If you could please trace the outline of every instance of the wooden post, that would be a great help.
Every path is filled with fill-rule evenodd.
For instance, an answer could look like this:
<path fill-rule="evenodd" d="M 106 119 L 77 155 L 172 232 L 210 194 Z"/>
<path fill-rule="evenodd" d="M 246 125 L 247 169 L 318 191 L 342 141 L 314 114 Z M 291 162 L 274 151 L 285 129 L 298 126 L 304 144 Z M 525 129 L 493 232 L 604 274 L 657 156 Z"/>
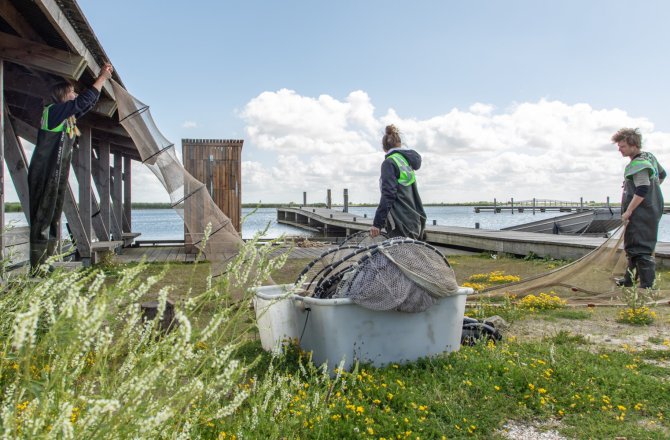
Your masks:
<path fill-rule="evenodd" d="M 610 208 L 610 198 L 608 195 L 607 198 L 606 204 L 607 208 Z"/>
<path fill-rule="evenodd" d="M 584 210 L 583 203 L 583 197 L 580 197 L 580 211 L 583 211 Z"/>
<path fill-rule="evenodd" d="M 128 157 L 124 157 L 123 190 L 123 209 L 124 213 L 123 220 L 123 232 L 132 232 L 132 160 Z"/>
<path fill-rule="evenodd" d="M 115 240 L 121 240 L 121 233 L 123 213 L 122 198 L 122 156 L 116 152 L 114 155 L 113 182 L 112 191 L 112 209 L 118 223 L 118 232 L 117 230 L 118 237 L 114 237 Z"/>
<path fill-rule="evenodd" d="M 0 258 L 4 258 L 4 234 L 3 232 L 5 223 L 4 218 L 4 205 L 5 201 L 4 190 L 4 133 L 5 133 L 4 126 L 4 111 L 5 113 L 4 104 L 4 63 L 2 59 L 0 59 Z"/>
<path fill-rule="evenodd" d="M 513 215 L 514 213 L 514 200 L 515 199 L 511 198 L 511 211 Z"/>
<path fill-rule="evenodd" d="M 91 189 L 91 210 L 92 228 L 97 238 L 102 241 L 105 241 L 109 240 L 109 228 L 104 224 L 99 205 L 92 187 Z M 98 167 L 99 165 L 98 160 L 92 157 L 91 166 L 91 174 L 93 178 L 93 182 L 98 186 Z M 79 166 L 79 154 L 73 154 L 72 160 L 72 164 L 76 171 Z"/>
<path fill-rule="evenodd" d="M 4 114 L 3 121 L 4 125 L 2 142 L 4 142 L 4 155 L 8 169 L 24 213 L 27 222 L 29 222 L 29 203 L 28 180 L 27 174 L 28 166 L 28 162 L 23 149 L 15 132 L 6 107 L 4 105 L 1 110 Z"/>
<path fill-rule="evenodd" d="M 497 201 L 495 197 L 494 200 L 494 214 L 497 213 Z"/>
<path fill-rule="evenodd" d="M 92 233 L 91 184 L 91 146 L 92 136 L 90 127 L 86 126 L 81 128 L 81 135 L 79 139 L 79 145 L 77 153 L 77 165 L 75 166 L 79 190 L 79 210 L 83 226 L 84 232 L 89 243 L 91 242 Z"/>
<path fill-rule="evenodd" d="M 332 207 L 331 190 L 329 189 L 327 189 L 327 198 L 326 203 L 327 209 L 331 209 Z"/>
<path fill-rule="evenodd" d="M 307 192 L 303 192 L 303 206 L 306 206 L 307 204 Z"/>
<path fill-rule="evenodd" d="M 103 141 L 98 149 L 99 156 L 96 169 L 96 173 L 99 181 L 98 191 L 100 199 L 100 215 L 108 233 L 112 231 L 111 222 L 110 180 L 110 145 L 108 141 Z M 109 240 L 111 238 L 107 237 L 105 241 Z"/>
<path fill-rule="evenodd" d="M 348 190 L 346 187 L 343 191 L 343 197 L 344 201 L 343 212 L 348 213 L 349 202 L 348 199 Z"/>
<path fill-rule="evenodd" d="M 532 214 L 535 215 L 535 214 L 536 198 L 533 198 Z"/>

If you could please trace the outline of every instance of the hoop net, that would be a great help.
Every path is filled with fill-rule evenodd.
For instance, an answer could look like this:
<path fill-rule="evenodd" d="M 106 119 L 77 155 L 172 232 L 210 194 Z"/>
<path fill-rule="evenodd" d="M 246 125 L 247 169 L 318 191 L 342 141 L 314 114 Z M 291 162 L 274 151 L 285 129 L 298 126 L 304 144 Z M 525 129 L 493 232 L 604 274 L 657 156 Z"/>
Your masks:
<path fill-rule="evenodd" d="M 615 280 L 624 276 L 627 266 L 626 256 L 623 247 L 624 226 L 621 226 L 601 245 L 578 260 L 544 274 L 534 276 L 521 281 L 484 289 L 478 293 L 469 297 L 473 299 L 506 295 L 514 295 L 521 297 L 531 294 L 547 293 L 551 292 L 573 304 L 587 304 L 612 305 L 620 303 L 621 288 L 615 284 Z M 670 290 L 663 290 L 659 289 L 656 293 L 658 300 L 670 299 Z"/>
<path fill-rule="evenodd" d="M 113 80 L 110 79 L 118 106 L 120 123 L 130 135 L 144 163 L 158 179 L 169 195 L 172 207 L 182 218 L 188 235 L 195 246 L 202 251 L 208 260 L 227 259 L 236 254 L 242 241 L 230 220 L 213 201 L 204 184 L 188 173 L 178 158 L 173 143 L 166 139 L 158 129 L 149 111 L 149 107 L 128 93 L 123 87 Z"/>
<path fill-rule="evenodd" d="M 455 294 L 458 290 L 455 275 L 446 258 L 435 248 L 421 241 L 401 237 L 380 241 L 374 241 L 360 245 L 350 243 L 357 240 L 348 240 L 341 246 L 326 252 L 306 266 L 295 283 L 302 283 L 305 295 L 321 298 L 349 298 L 355 303 L 372 310 L 395 310 L 405 312 L 420 312 L 429 308 L 440 298 Z"/>

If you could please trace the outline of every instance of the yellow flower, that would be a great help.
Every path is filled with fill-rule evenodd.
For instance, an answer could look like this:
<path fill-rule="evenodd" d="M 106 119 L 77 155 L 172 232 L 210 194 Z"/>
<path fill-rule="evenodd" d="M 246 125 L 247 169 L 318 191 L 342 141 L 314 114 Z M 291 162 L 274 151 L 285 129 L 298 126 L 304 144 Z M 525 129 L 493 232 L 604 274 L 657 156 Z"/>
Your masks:
<path fill-rule="evenodd" d="M 368 434 L 370 435 L 374 435 L 374 429 L 372 427 L 368 427 L 367 430 Z"/>
<path fill-rule="evenodd" d="M 494 388 L 496 391 L 500 391 L 501 387 L 497 385 L 495 385 Z"/>

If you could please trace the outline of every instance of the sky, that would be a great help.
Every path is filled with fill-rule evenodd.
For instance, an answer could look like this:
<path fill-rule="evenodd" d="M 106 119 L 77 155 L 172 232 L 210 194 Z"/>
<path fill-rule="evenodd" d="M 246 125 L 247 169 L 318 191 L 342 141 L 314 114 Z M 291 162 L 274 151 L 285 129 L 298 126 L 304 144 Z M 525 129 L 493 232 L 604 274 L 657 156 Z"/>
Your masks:
<path fill-rule="evenodd" d="M 625 160 L 609 139 L 619 127 L 639 127 L 644 137 L 644 148 L 654 153 L 662 164 L 670 165 L 670 57 L 670 1 L 523 1 L 515 0 L 429 1 L 421 0 L 257 1 L 81 0 L 77 1 L 129 92 L 148 105 L 161 132 L 181 150 L 181 138 L 243 138 L 242 191 L 244 203 L 301 202 L 304 190 L 310 202 L 324 202 L 327 188 L 332 190 L 334 203 L 342 202 L 342 189 L 348 188 L 350 202 L 378 202 L 383 126 L 392 123 L 399 127 L 405 146 L 421 153 L 424 163 L 417 173 L 418 189 L 425 203 L 505 200 L 554 199 L 569 201 L 619 199 Z M 150 172 L 140 164 L 134 164 L 133 202 L 167 202 L 170 198 Z"/>

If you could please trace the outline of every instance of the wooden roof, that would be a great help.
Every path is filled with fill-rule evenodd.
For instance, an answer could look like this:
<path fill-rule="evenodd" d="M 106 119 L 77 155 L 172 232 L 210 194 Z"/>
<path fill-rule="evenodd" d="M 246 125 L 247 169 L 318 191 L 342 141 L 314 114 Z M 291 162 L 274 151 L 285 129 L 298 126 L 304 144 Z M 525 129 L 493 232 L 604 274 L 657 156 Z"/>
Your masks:
<path fill-rule="evenodd" d="M 0 59 L 4 59 L 4 95 L 6 104 L 18 134 L 28 140 L 34 137 L 20 131 L 38 127 L 42 108 L 49 100 L 51 86 L 65 78 L 75 83 L 80 90 L 92 85 L 104 62 L 110 61 L 90 25 L 75 0 L 0 0 Z M 112 152 L 122 154 L 135 160 L 140 160 L 139 153 L 125 130 L 118 122 L 118 114 L 111 85 L 106 82 L 97 106 L 79 121 L 79 125 L 87 125 L 92 128 L 94 147 L 101 141 L 109 141 L 112 145 Z M 116 68 L 112 78 L 123 85 Z"/>

